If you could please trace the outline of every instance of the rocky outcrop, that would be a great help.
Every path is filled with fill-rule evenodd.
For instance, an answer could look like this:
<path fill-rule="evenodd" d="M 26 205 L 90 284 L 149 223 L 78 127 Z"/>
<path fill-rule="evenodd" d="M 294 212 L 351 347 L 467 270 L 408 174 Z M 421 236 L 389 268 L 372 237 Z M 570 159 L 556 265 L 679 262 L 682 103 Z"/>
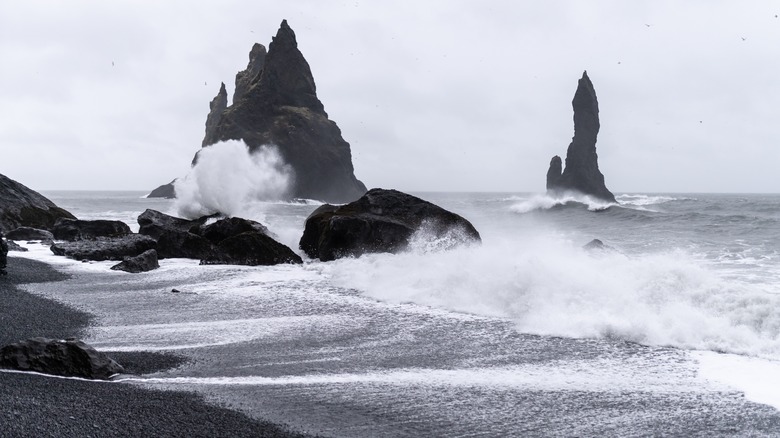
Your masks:
<path fill-rule="evenodd" d="M 53 235 L 55 239 L 60 240 L 74 241 L 79 240 L 89 240 L 101 237 L 120 237 L 132 234 L 128 225 L 120 221 L 106 220 L 88 220 L 68 219 L 62 218 L 57 220 L 52 230 Z"/>
<path fill-rule="evenodd" d="M 50 231 L 27 227 L 20 227 L 6 233 L 6 238 L 10 240 L 23 241 L 50 241 L 54 240 L 54 236 Z"/>
<path fill-rule="evenodd" d="M 594 87 L 585 71 L 578 84 L 573 101 L 575 133 L 567 151 L 565 167 L 562 171 L 561 158 L 557 156 L 552 158 L 547 174 L 547 192 L 555 195 L 569 191 L 577 192 L 610 202 L 616 202 L 614 195 L 606 188 L 603 175 L 598 167 L 596 148 L 597 136 L 600 128 L 598 103 Z"/>
<path fill-rule="evenodd" d="M 23 226 L 45 229 L 51 229 L 58 218 L 76 218 L 71 213 L 57 206 L 51 201 L 39 193 L 5 176 L 0 174 L 0 230 L 11 230 Z"/>
<path fill-rule="evenodd" d="M 84 240 L 57 242 L 50 247 L 51 251 L 56 255 L 64 256 L 78 260 L 83 260 L 100 261 L 109 260 L 122 261 L 126 257 L 136 256 L 148 250 L 156 248 L 157 242 L 151 237 L 138 234 L 131 234 L 121 237 L 99 237 L 92 240 Z"/>
<path fill-rule="evenodd" d="M 175 183 L 178 179 L 173 179 L 170 183 L 162 185 L 156 188 L 150 192 L 147 196 L 147 198 L 161 198 L 172 199 L 176 198 L 175 191 Z"/>
<path fill-rule="evenodd" d="M 125 257 L 122 262 L 111 267 L 110 269 L 123 271 L 131 273 L 138 273 L 150 271 L 159 268 L 158 257 L 156 250 L 151 249 L 133 257 Z"/>
<path fill-rule="evenodd" d="M 8 345 L 0 349 L 0 367 L 23 371 L 31 371 L 54 375 L 106 380 L 117 374 L 124 372 L 123 367 L 107 356 L 81 341 L 73 339 L 65 340 L 57 340 L 38 337 Z"/>
<path fill-rule="evenodd" d="M 153 210 L 147 210 L 139 216 L 140 233 L 155 238 L 157 242 L 157 251 L 161 259 L 169 257 L 200 259 L 202 264 L 270 265 L 282 263 L 302 263 L 301 258 L 289 248 L 273 239 L 265 226 L 257 222 L 240 218 L 224 218 L 210 224 L 206 225 L 207 220 L 214 217 L 205 217 L 194 220 L 187 220 L 170 216 Z"/>
<path fill-rule="evenodd" d="M 218 125 L 223 113 L 227 107 L 227 94 L 225 84 L 221 83 L 220 89 L 216 97 L 209 103 L 210 110 L 206 122 L 206 133 L 202 142 L 202 147 L 207 146 L 207 139 L 213 136 L 214 131 Z"/>
<path fill-rule="evenodd" d="M 359 256 L 366 253 L 387 252 L 395 253 L 407 249 L 413 237 L 417 234 L 422 240 L 441 242 L 444 248 L 466 243 L 481 242 L 480 235 L 470 222 L 458 215 L 419 198 L 395 190 L 373 189 L 356 201 L 339 207 L 326 204 L 315 210 L 306 220 L 304 233 L 300 241 L 300 248 L 311 257 L 326 261 L 349 256 Z"/>
<path fill-rule="evenodd" d="M 286 163 L 290 165 L 295 175 L 294 184 L 289 193 L 290 198 L 318 199 L 323 201 L 339 203 L 352 201 L 364 194 L 367 188 L 354 175 L 350 145 L 342 137 L 340 129 L 328 116 L 316 94 L 316 87 L 310 67 L 298 48 L 295 34 L 286 21 L 283 21 L 266 54 L 264 46 L 257 44 L 251 49 L 249 66 L 236 76 L 236 90 L 232 105 L 225 108 L 219 116 L 215 114 L 216 102 L 222 102 L 222 90 L 212 103 L 203 143 L 204 147 L 226 140 L 244 140 L 252 153 L 267 145 L 275 145 Z M 197 162 L 197 155 L 192 162 Z"/>
<path fill-rule="evenodd" d="M 7 240 L 2 243 L 6 245 L 9 252 L 13 251 L 18 252 L 28 252 L 27 248 L 21 246 L 15 242 L 11 240 Z M 1 243 L 0 246 L 2 245 Z"/>

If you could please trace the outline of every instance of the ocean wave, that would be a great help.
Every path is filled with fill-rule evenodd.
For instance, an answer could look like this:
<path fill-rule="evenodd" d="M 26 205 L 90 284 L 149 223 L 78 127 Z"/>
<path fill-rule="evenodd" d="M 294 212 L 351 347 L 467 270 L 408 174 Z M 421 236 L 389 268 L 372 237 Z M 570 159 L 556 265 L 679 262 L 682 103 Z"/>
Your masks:
<path fill-rule="evenodd" d="M 584 205 L 591 211 L 601 211 L 620 204 L 608 202 L 594 198 L 590 196 L 576 193 L 568 193 L 562 196 L 552 196 L 545 194 L 534 195 L 529 198 L 518 198 L 518 202 L 512 205 L 510 209 L 517 213 L 526 213 L 538 210 L 548 210 L 553 208 L 575 204 Z"/>
<path fill-rule="evenodd" d="M 681 199 L 679 198 L 669 196 L 657 195 L 631 194 L 624 194 L 616 196 L 616 198 L 621 205 L 628 206 L 644 207 L 644 206 L 660 204 Z"/>
<path fill-rule="evenodd" d="M 519 331 L 533 334 L 582 338 L 613 338 L 645 344 L 780 358 L 780 290 L 775 286 L 753 284 L 724 276 L 690 254 L 680 250 L 629 257 L 617 251 L 587 252 L 571 242 L 544 236 L 534 236 L 529 234 L 499 243 L 450 250 L 433 254 L 417 251 L 394 255 L 383 254 L 340 260 L 321 267 L 337 286 L 356 289 L 368 297 L 393 303 L 408 303 L 491 317 L 507 318 L 515 322 Z"/>

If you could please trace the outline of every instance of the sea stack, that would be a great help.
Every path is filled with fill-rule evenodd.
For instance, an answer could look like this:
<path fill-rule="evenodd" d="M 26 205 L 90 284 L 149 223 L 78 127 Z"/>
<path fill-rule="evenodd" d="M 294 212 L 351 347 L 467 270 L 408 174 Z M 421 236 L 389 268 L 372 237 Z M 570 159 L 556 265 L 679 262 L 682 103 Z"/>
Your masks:
<path fill-rule="evenodd" d="M 333 203 L 343 203 L 355 200 L 366 192 L 366 186 L 355 177 L 350 146 L 342 137 L 340 129 L 328 116 L 316 94 L 316 87 L 310 67 L 298 48 L 295 34 L 284 19 L 267 52 L 260 43 L 253 46 L 247 68 L 237 74 L 232 105 L 226 106 L 227 94 L 223 86 L 211 104 L 206 126 L 206 134 L 201 146 L 208 147 L 220 141 L 243 140 L 253 153 L 265 145 L 276 145 L 282 157 L 294 172 L 294 185 L 290 191 L 290 198 L 315 199 Z"/>
<path fill-rule="evenodd" d="M 579 192 L 609 202 L 616 202 L 614 195 L 606 188 L 603 175 L 598 168 L 598 157 L 596 151 L 597 136 L 600 126 L 598 114 L 598 102 L 592 82 L 585 71 L 579 81 L 572 104 L 574 112 L 575 133 L 567 151 L 564 170 L 559 156 L 553 156 L 547 174 L 547 192 L 556 195 L 566 192 Z"/>

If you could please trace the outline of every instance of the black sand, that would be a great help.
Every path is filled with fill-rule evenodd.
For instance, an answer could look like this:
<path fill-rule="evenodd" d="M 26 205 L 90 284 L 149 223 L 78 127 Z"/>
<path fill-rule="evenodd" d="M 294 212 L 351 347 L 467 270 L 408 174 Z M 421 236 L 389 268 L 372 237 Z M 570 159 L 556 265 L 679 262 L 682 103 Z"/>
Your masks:
<path fill-rule="evenodd" d="M 237 412 L 207 404 L 200 396 L 187 392 L 155 391 L 115 382 L 95 382 L 56 378 L 30 374 L 0 372 L 0 437 L 109 437 L 113 436 L 154 437 L 279 437 L 303 436 L 270 423 L 257 421 Z M 16 257 L 8 257 L 8 276 L 0 276 L 0 345 L 36 336 L 58 338 L 79 337 L 90 323 L 90 315 L 68 307 L 58 302 L 29 294 L 16 287 L 20 284 L 63 280 L 67 277 L 43 263 Z M 175 356 L 148 353 L 115 353 L 110 355 L 125 366 L 129 372 L 142 374 L 179 365 L 181 359 Z"/>

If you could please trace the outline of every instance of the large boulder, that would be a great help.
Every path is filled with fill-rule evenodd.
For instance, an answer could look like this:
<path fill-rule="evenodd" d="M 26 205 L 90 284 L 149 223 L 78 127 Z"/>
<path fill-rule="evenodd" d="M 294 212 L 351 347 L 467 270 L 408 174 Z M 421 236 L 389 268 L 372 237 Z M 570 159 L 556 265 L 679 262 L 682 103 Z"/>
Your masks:
<path fill-rule="evenodd" d="M 139 216 L 140 232 L 157 240 L 157 253 L 160 258 L 185 258 L 198 259 L 204 264 L 271 265 L 281 263 L 302 263 L 301 258 L 289 248 L 273 239 L 265 226 L 257 222 L 240 218 L 223 218 L 209 224 L 207 222 L 211 217 L 189 220 L 174 217 L 152 210 L 148 210 Z"/>
<path fill-rule="evenodd" d="M 314 211 L 306 220 L 304 233 L 300 241 L 300 248 L 311 257 L 326 261 L 349 256 L 359 256 L 366 253 L 387 252 L 395 253 L 407 249 L 414 235 L 424 234 L 420 238 L 428 241 L 446 239 L 448 246 L 481 241 L 479 234 L 470 222 L 458 215 L 419 198 L 395 190 L 373 189 L 356 201 L 339 207 L 326 204 Z"/>
<path fill-rule="evenodd" d="M 120 237 L 99 237 L 92 240 L 65 241 L 54 243 L 50 248 L 54 254 L 64 256 L 78 260 L 87 260 L 98 261 L 111 260 L 122 261 L 126 257 L 131 257 L 136 256 L 157 247 L 157 241 L 149 236 L 137 234 L 132 234 Z"/>
<path fill-rule="evenodd" d="M 267 145 L 275 145 L 286 163 L 290 165 L 295 175 L 294 183 L 289 192 L 290 198 L 316 199 L 338 203 L 353 201 L 365 193 L 366 186 L 355 177 L 350 146 L 344 139 L 336 123 L 331 121 L 316 93 L 316 87 L 310 67 L 298 48 L 295 33 L 284 20 L 267 51 L 261 44 L 254 44 L 247 69 L 237 75 L 235 92 L 232 105 L 225 107 L 226 99 L 223 86 L 211 104 L 202 145 L 206 147 L 226 140 L 244 140 L 252 153 Z M 198 162 L 196 153 L 193 163 Z"/>
<path fill-rule="evenodd" d="M 168 183 L 160 186 L 151 191 L 147 196 L 147 198 L 160 198 L 173 199 L 176 197 L 175 192 L 175 187 L 174 185 L 177 179 L 175 179 Z"/>
<path fill-rule="evenodd" d="M 54 235 L 50 231 L 29 227 L 20 227 L 6 233 L 6 238 L 10 240 L 23 241 L 54 241 Z"/>
<path fill-rule="evenodd" d="M 125 257 L 122 262 L 111 267 L 110 269 L 123 271 L 131 273 L 138 273 L 150 271 L 159 268 L 158 257 L 156 250 L 150 249 L 136 256 L 130 257 Z"/>
<path fill-rule="evenodd" d="M 124 372 L 123 367 L 107 356 L 81 341 L 72 339 L 66 340 L 57 340 L 39 337 L 8 345 L 0 349 L 0 367 L 23 371 L 31 371 L 54 375 L 106 380 L 117 374 Z"/>
<path fill-rule="evenodd" d="M 58 218 L 76 218 L 71 213 L 57 206 L 51 201 L 39 193 L 5 176 L 0 173 L 0 230 L 11 230 L 23 226 L 45 229 L 51 229 Z"/>
<path fill-rule="evenodd" d="M 250 231 L 226 238 L 217 244 L 211 256 L 201 260 L 201 264 L 222 264 L 255 266 L 260 265 L 273 265 L 286 263 L 295 264 L 301 264 L 303 260 L 288 247 L 280 243 L 263 233 L 255 231 Z"/>
<path fill-rule="evenodd" d="M 188 220 L 168 215 L 155 210 L 148 209 L 138 217 L 139 229 L 139 234 L 149 236 L 157 241 L 157 252 L 159 258 L 183 258 L 202 259 L 210 256 L 213 250 L 213 245 L 206 239 L 198 234 L 201 228 L 210 217 L 205 217 L 194 220 Z"/>
<path fill-rule="evenodd" d="M 596 149 L 597 136 L 600 128 L 598 103 L 594 87 L 586 72 L 579 81 L 572 104 L 574 112 L 574 118 L 575 132 L 572 141 L 568 147 L 564 170 L 559 156 L 553 156 L 547 174 L 547 192 L 556 196 L 566 192 L 577 192 L 609 202 L 616 202 L 614 195 L 606 188 L 603 174 L 599 171 Z"/>
<path fill-rule="evenodd" d="M 107 220 L 89 220 L 69 219 L 63 218 L 57 220 L 52 230 L 55 239 L 71 241 L 80 240 L 89 240 L 101 237 L 120 237 L 128 235 L 132 233 L 128 225 L 121 221 Z"/>

